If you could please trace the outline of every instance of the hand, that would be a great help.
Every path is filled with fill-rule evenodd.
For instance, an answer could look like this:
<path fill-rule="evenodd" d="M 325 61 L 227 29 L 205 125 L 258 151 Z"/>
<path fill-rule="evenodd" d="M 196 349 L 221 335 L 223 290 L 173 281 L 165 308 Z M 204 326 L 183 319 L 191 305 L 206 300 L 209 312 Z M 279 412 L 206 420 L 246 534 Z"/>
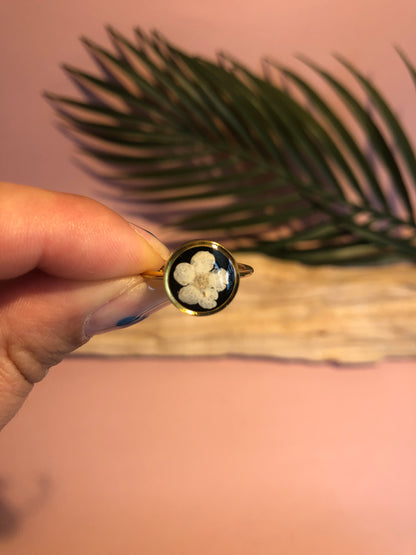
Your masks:
<path fill-rule="evenodd" d="M 52 192 L 30 187 L 0 182 L 0 428 L 4 426 L 21 406 L 34 384 L 43 378 L 49 369 L 95 334 L 136 322 L 166 303 L 163 287 L 155 282 L 150 288 L 140 275 L 143 271 L 160 269 L 168 255 L 168 250 L 151 234 L 126 222 L 122 217 L 99 203 L 84 197 Z"/>

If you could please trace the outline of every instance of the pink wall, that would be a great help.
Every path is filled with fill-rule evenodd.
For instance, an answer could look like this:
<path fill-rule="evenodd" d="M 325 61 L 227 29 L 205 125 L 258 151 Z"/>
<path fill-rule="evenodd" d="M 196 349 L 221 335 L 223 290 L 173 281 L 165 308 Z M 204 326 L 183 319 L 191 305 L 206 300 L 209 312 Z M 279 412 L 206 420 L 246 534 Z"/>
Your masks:
<path fill-rule="evenodd" d="M 0 435 L 0 552 L 10 555 L 65 554 L 262 554 L 413 555 L 416 551 L 416 375 L 414 362 L 387 363 L 373 367 L 346 368 L 256 360 L 106 360 L 72 359 L 61 364 L 38 386 L 20 414 Z M 0 121 L 1 127 L 0 178 L 99 197 L 99 188 L 70 162 L 71 145 L 53 128 L 51 110 L 39 96 L 42 89 L 68 93 L 74 91 L 57 66 L 63 60 L 86 67 L 90 63 L 76 37 L 83 34 L 104 42 L 103 24 L 109 22 L 127 33 L 136 23 L 145 28 L 158 28 L 181 46 L 207 55 L 222 47 L 254 66 L 263 53 L 292 63 L 292 53 L 301 51 L 334 68 L 330 53 L 335 50 L 351 58 L 385 89 L 415 137 L 416 125 L 414 91 L 391 46 L 398 43 L 416 60 L 416 4 L 408 0 L 340 1 L 307 0 L 240 2 L 234 0 L 202 2 L 179 0 L 127 1 L 74 0 L 66 3 L 55 0 L 18 0 L 0 2 Z"/>

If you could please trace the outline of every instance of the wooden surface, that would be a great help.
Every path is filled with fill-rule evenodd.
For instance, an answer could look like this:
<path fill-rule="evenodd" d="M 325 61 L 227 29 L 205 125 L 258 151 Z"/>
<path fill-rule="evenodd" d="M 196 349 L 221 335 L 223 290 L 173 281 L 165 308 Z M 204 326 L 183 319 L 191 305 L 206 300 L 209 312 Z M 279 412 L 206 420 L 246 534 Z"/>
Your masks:
<path fill-rule="evenodd" d="M 295 263 L 278 261 L 254 254 L 238 258 L 256 268 L 254 275 L 241 280 L 239 292 L 231 305 L 218 314 L 207 317 L 194 317 L 183 314 L 171 305 L 140 324 L 93 338 L 89 343 L 78 350 L 76 354 L 129 356 L 134 355 L 190 356 L 241 355 L 283 359 L 348 363 L 371 362 L 390 357 L 416 357 L 416 267 L 404 264 L 381 267 L 358 268 L 308 267 Z"/>

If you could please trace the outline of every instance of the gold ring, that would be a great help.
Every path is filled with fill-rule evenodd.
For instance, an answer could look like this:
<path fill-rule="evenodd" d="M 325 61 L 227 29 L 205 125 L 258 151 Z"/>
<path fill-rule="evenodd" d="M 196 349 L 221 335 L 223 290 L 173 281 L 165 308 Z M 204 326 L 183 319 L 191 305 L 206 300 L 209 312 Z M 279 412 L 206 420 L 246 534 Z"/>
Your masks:
<path fill-rule="evenodd" d="M 253 268 L 245 264 L 237 263 L 232 255 L 225 247 L 214 241 L 199 240 L 188 242 L 175 251 L 170 257 L 163 268 L 157 271 L 149 271 L 142 274 L 144 278 L 163 279 L 168 297 L 175 306 L 183 312 L 192 315 L 201 316 L 215 313 L 226 307 L 234 297 L 238 289 L 240 277 L 247 276 L 253 274 Z"/>

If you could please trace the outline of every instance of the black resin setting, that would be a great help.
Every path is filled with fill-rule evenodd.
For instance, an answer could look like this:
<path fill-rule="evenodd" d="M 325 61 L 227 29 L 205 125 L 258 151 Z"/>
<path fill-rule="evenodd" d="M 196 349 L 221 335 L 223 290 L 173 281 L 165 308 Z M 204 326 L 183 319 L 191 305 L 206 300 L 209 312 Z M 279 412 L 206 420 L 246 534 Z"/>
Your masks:
<path fill-rule="evenodd" d="M 237 291 L 240 277 L 237 264 L 230 252 L 217 242 L 200 240 L 187 243 L 173 253 L 168 261 L 164 270 L 165 287 L 170 300 L 178 309 L 189 314 L 200 316 L 216 313 L 226 307 L 234 297 Z"/>

